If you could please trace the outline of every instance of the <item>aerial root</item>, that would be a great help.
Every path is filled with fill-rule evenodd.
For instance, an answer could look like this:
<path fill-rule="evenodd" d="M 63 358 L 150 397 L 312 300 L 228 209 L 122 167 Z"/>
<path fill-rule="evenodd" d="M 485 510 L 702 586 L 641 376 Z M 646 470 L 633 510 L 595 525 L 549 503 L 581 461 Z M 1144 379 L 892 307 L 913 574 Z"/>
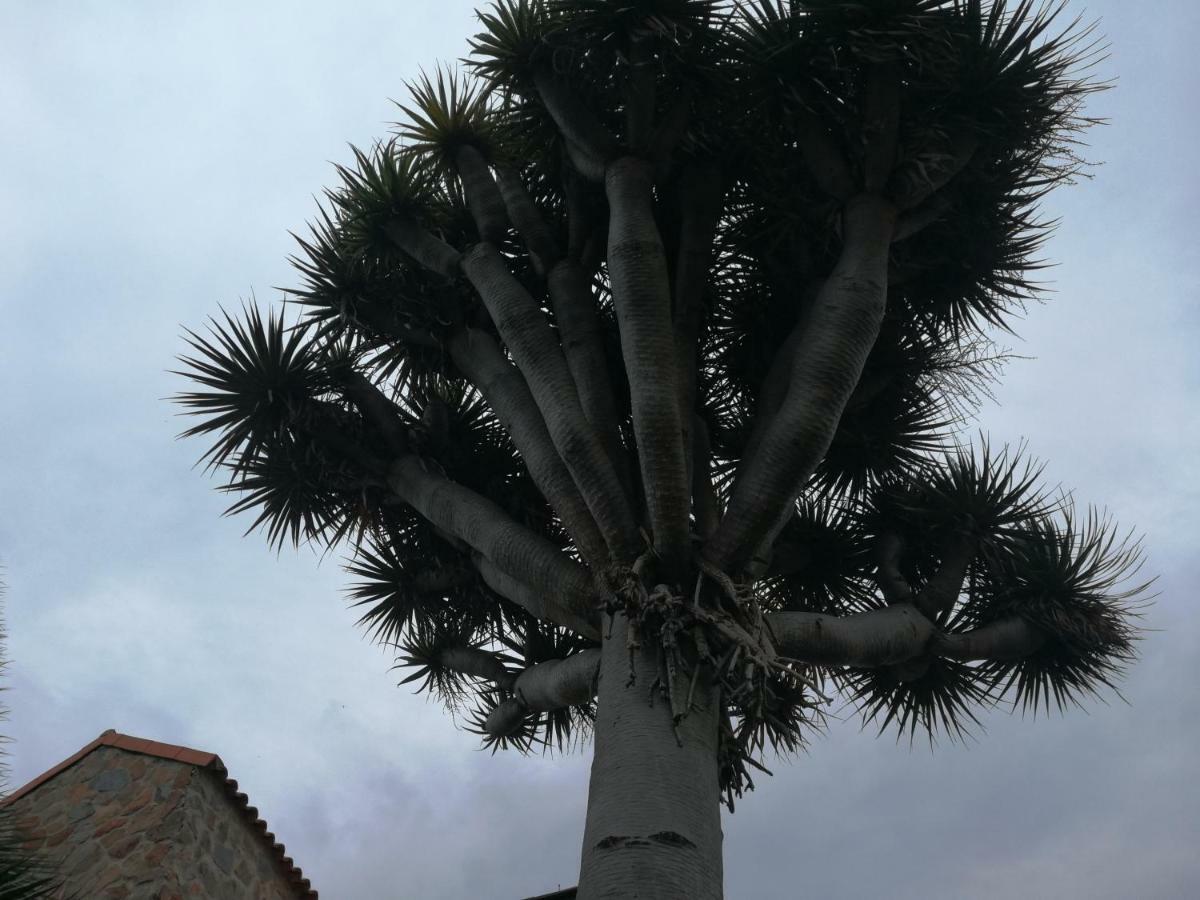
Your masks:
<path fill-rule="evenodd" d="M 734 794 L 753 788 L 750 769 L 771 773 L 754 756 L 763 753 L 768 738 L 775 743 L 777 734 L 792 735 L 784 738 L 784 747 L 803 741 L 796 731 L 803 722 L 824 715 L 824 709 L 833 699 L 824 692 L 818 671 L 802 661 L 779 654 L 764 608 L 752 585 L 741 584 L 702 557 L 696 556 L 698 574 L 690 590 L 661 583 L 648 586 L 651 556 L 648 550 L 632 567 L 608 572 L 608 582 L 613 590 L 603 607 L 610 616 L 608 635 L 618 612 L 628 619 L 626 646 L 629 658 L 628 688 L 637 684 L 637 652 L 654 648 L 654 674 L 646 699 L 651 706 L 662 696 L 668 707 L 675 740 L 682 747 L 681 725 L 696 706 L 696 694 L 703 677 L 716 688 L 741 725 L 723 727 L 722 778 L 729 778 L 726 801 L 732 810 Z M 786 715 L 780 703 L 793 709 Z M 706 592 L 706 581 L 716 589 Z"/>

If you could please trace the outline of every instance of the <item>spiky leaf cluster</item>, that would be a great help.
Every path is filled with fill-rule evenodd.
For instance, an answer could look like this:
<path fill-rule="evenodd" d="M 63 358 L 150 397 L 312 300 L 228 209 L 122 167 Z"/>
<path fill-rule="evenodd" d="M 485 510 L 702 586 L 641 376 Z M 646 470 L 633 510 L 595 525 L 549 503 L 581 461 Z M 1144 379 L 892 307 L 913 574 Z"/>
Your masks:
<path fill-rule="evenodd" d="M 847 616 L 919 597 L 963 548 L 971 554 L 959 591 L 934 618 L 950 636 L 1018 617 L 1044 638 L 1037 652 L 1017 661 L 979 665 L 932 657 L 898 667 L 754 674 L 746 694 L 725 696 L 731 719 L 723 728 L 722 779 L 732 802 L 764 749 L 796 750 L 813 721 L 811 682 L 827 674 L 880 725 L 956 735 L 974 721 L 973 708 L 1006 695 L 1031 708 L 1072 700 L 1111 679 L 1133 650 L 1126 576 L 1135 559 L 1098 523 L 1077 524 L 1038 485 L 1039 471 L 1016 452 L 960 447 L 956 440 L 1005 358 L 990 342 L 1033 293 L 1046 226 L 1036 207 L 1046 191 L 1079 172 L 1076 144 L 1088 92 L 1089 31 L 1061 20 L 1056 4 L 965 0 L 750 0 L 499 0 L 483 12 L 464 71 L 437 70 L 411 84 L 394 135 L 366 149 L 353 148 L 292 258 L 300 283 L 288 291 L 298 322 L 251 308 L 190 336 L 185 372 L 198 385 L 178 398 L 200 421 L 184 433 L 214 440 L 203 462 L 228 474 L 234 506 L 272 541 L 349 543 L 350 597 L 371 637 L 396 650 L 405 681 L 443 700 L 479 732 L 499 705 L 514 711 L 505 733 L 486 732 L 490 747 L 568 746 L 588 729 L 590 706 L 540 713 L 513 707 L 510 686 L 448 667 L 455 648 L 486 652 L 510 673 L 596 645 L 594 640 L 540 620 L 488 584 L 478 553 L 398 500 L 390 481 L 398 455 L 472 492 L 574 561 L 586 557 L 522 460 L 500 416 L 454 360 L 468 331 L 505 349 L 500 328 L 459 266 L 459 253 L 487 241 L 557 335 L 564 327 L 546 276 L 562 259 L 579 268 L 591 293 L 635 508 L 646 505 L 607 259 L 609 213 L 602 167 L 619 153 L 643 157 L 654 167 L 654 213 L 672 285 L 687 254 L 686 210 L 710 175 L 720 202 L 698 306 L 695 413 L 708 432 L 712 488 L 721 507 L 789 391 L 790 363 L 844 247 L 842 179 L 859 186 L 878 175 L 878 133 L 895 131 L 887 178 L 874 187 L 900 210 L 888 261 L 885 319 L 819 467 L 730 595 L 724 610 L 743 624 L 777 610 Z M 545 225 L 539 259 L 504 215 L 487 221 L 486 204 L 518 185 Z M 846 162 L 841 175 L 821 167 L 822 152 Z M 375 415 L 364 414 L 364 385 L 374 390 Z"/>
<path fill-rule="evenodd" d="M 1006 552 L 993 559 L 966 607 L 963 619 L 977 627 L 1014 614 L 1035 625 L 1045 636 L 1045 642 L 1033 655 L 1009 662 L 992 662 L 983 667 L 983 676 L 1023 708 L 1035 711 L 1074 704 L 1105 687 L 1115 689 L 1115 680 L 1134 659 L 1137 638 L 1136 619 L 1149 583 L 1133 580 L 1142 564 L 1141 548 L 1096 511 L 1090 510 L 1082 521 L 1068 508 L 1058 521 L 1047 519 L 1032 522 L 1012 537 Z"/>

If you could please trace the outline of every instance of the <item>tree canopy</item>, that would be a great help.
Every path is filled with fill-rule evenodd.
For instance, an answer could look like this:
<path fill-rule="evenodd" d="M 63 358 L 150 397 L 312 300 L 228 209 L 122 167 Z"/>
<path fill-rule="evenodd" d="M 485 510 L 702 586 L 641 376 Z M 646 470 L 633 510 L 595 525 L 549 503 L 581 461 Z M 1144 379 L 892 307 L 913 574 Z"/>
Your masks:
<path fill-rule="evenodd" d="M 1089 28 L 1034 0 L 754 0 L 502 0 L 479 14 L 482 28 L 461 68 L 437 69 L 410 84 L 394 133 L 342 165 L 292 259 L 300 279 L 284 312 L 226 314 L 190 336 L 183 373 L 196 383 L 178 398 L 199 420 L 185 433 L 215 440 L 204 459 L 270 541 L 346 547 L 361 624 L 397 653 L 405 678 L 459 710 L 492 748 L 566 745 L 589 731 L 606 633 L 620 621 L 631 681 L 663 698 L 678 736 L 703 696 L 716 697 L 720 791 L 731 808 L 768 750 L 797 750 L 837 692 L 885 729 L 957 736 L 998 701 L 1033 710 L 1070 705 L 1111 684 L 1135 653 L 1140 548 L 1106 516 L 1044 486 L 1024 448 L 995 448 L 968 430 L 1007 356 L 994 342 L 1037 295 L 1042 246 L 1052 227 L 1038 212 L 1046 192 L 1078 176 L 1089 66 L 1100 50 Z M 635 656 L 653 651 L 652 685 L 638 680 Z"/>

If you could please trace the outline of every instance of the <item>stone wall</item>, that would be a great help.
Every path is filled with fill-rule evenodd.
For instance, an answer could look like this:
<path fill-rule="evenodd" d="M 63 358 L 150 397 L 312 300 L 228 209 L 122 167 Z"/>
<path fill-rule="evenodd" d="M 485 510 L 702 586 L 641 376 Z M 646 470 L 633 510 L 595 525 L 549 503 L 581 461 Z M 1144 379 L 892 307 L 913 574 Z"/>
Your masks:
<path fill-rule="evenodd" d="M 103 745 L 11 804 L 17 824 L 26 837 L 28 848 L 41 850 L 66 878 L 66 893 L 99 900 L 179 900 L 200 898 L 219 900 L 293 900 L 297 895 L 270 848 L 236 808 L 226 792 L 222 778 L 215 771 Z"/>

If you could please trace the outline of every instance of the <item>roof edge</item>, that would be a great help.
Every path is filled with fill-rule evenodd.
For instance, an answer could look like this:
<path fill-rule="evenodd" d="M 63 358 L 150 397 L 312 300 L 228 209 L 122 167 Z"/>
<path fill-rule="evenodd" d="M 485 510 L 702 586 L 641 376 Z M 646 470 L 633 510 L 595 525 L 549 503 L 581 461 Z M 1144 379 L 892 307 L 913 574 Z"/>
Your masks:
<path fill-rule="evenodd" d="M 301 870 L 286 853 L 285 846 L 277 842 L 255 807 L 250 806 L 247 795 L 238 791 L 238 783 L 229 777 L 227 768 L 217 754 L 127 735 L 110 728 L 74 754 L 0 799 L 0 808 L 9 805 L 52 779 L 100 747 L 104 746 L 181 763 L 210 771 L 219 779 L 221 788 L 234 807 L 236 812 L 256 833 L 280 866 L 286 878 L 305 900 L 317 900 L 318 894 Z"/>

